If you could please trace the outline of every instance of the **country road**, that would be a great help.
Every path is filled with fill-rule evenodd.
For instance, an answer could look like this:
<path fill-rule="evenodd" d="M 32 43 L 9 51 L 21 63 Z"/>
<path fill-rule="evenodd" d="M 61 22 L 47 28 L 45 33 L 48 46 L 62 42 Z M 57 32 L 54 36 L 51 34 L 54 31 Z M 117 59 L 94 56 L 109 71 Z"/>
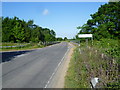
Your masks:
<path fill-rule="evenodd" d="M 2 63 L 2 88 L 47 88 L 47 87 L 50 82 L 50 80 L 63 60 L 66 55 L 66 54 L 69 50 L 69 44 L 67 42 L 63 42 L 58 44 L 57 44 L 43 48 L 29 51 L 28 53 L 26 50 L 26 52 L 19 54 L 8 60 L 8 63 L 7 61 Z M 5 59 L 6 59 L 4 55 L 3 57 Z"/>

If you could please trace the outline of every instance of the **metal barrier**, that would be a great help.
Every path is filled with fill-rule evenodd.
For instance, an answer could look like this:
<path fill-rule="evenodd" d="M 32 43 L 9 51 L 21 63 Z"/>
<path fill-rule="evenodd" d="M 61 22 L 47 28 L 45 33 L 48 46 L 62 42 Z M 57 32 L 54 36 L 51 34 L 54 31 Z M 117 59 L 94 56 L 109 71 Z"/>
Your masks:
<path fill-rule="evenodd" d="M 0 46 L 0 48 L 7 48 L 18 47 L 23 47 L 27 45 L 18 45 L 16 46 Z"/>

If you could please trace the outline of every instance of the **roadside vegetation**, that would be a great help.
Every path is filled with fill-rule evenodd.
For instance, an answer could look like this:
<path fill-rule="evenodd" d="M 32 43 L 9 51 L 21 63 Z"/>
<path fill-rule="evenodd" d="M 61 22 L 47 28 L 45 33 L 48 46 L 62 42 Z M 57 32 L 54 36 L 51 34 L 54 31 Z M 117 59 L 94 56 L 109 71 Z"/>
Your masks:
<path fill-rule="evenodd" d="M 67 40 L 67 37 L 64 38 L 64 39 L 60 37 L 56 37 L 56 34 L 54 30 L 50 30 L 49 28 L 43 28 L 33 23 L 35 22 L 32 20 L 25 21 L 20 19 L 17 17 L 10 18 L 8 17 L 2 17 L 1 19 L 0 17 L 0 22 L 2 22 L 2 35 L 0 35 L 0 40 L 2 40 L 0 44 L 0 49 L 1 51 L 16 50 L 21 50 L 32 49 L 44 47 L 49 45 L 54 44 L 58 42 Z"/>
<path fill-rule="evenodd" d="M 86 48 L 86 43 L 81 43 L 81 46 L 76 47 L 76 48 L 72 57 L 71 61 L 69 65 L 69 70 L 68 68 L 67 74 L 65 78 L 65 88 L 91 88 L 91 86 L 90 82 L 92 78 L 98 77 L 100 80 L 100 82 L 95 86 L 98 88 L 119 88 L 120 86 L 119 78 L 118 77 L 119 73 L 118 68 L 119 70 L 118 66 L 120 62 L 119 60 L 120 58 L 120 48 L 119 50 L 117 44 L 113 46 L 112 43 L 113 45 L 112 41 L 109 41 L 109 45 L 108 42 L 103 43 L 103 41 L 102 41 L 98 43 L 93 42 L 96 43 L 92 46 L 90 43 L 92 42 L 89 42 L 89 44 Z M 101 47 L 101 45 L 102 44 L 106 47 Z M 110 46 L 107 46 L 108 45 Z"/>
<path fill-rule="evenodd" d="M 1 45 L 0 49 L 1 47 L 0 51 L 7 51 L 20 50 L 27 50 L 34 49 L 41 48 L 51 45 L 56 44 L 61 42 L 59 41 L 55 41 L 53 42 L 47 42 L 43 43 L 41 42 L 37 43 L 33 42 L 29 43 L 2 43 L 2 47 Z"/>
<path fill-rule="evenodd" d="M 37 42 L 37 43 L 41 41 L 42 42 L 51 41 L 55 41 L 56 37 L 55 39 L 56 33 L 55 34 L 54 30 L 51 30 L 47 28 L 43 28 L 37 25 L 35 25 L 33 20 L 30 20 L 27 22 L 23 20 L 21 20 L 17 17 L 10 18 L 8 17 L 2 17 L 2 42 L 6 42 L 19 43 L 24 43 Z"/>
<path fill-rule="evenodd" d="M 91 88 L 91 86 L 90 82 L 92 78 L 98 77 L 100 80 L 100 82 L 95 86 L 98 88 L 120 88 L 119 72 L 120 58 L 120 18 L 118 13 L 120 5 L 120 2 L 109 2 L 104 5 L 101 5 L 96 13 L 90 15 L 92 19 L 88 19 L 87 23 L 82 26 L 76 27 L 80 30 L 76 37 L 75 42 L 76 40 L 78 44 L 80 40 L 80 46 L 79 46 L 75 48 L 73 56 L 69 65 L 69 70 L 68 68 L 67 74 L 65 78 L 65 88 Z M 81 39 L 77 36 L 80 34 L 93 34 L 93 44 L 89 38 L 88 39 L 88 45 L 85 41 L 85 39 Z"/>
<path fill-rule="evenodd" d="M 20 50 L 27 50 L 39 48 L 45 47 L 45 45 L 41 45 L 38 43 L 2 43 L 2 48 L 0 50 L 3 51 L 7 51 Z M 4 46 L 5 46 L 5 47 L 4 48 Z"/>

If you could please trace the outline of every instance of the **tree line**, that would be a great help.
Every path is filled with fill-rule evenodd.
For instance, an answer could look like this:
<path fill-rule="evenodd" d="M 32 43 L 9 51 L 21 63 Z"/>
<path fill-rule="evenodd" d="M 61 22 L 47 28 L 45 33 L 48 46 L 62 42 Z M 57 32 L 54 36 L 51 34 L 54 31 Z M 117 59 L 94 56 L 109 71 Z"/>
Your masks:
<path fill-rule="evenodd" d="M 76 36 L 77 40 L 79 38 L 78 35 L 79 34 L 93 34 L 94 38 L 94 39 L 99 40 L 103 38 L 116 39 L 120 39 L 120 1 L 118 2 L 109 2 L 103 5 L 101 5 L 96 13 L 90 15 L 91 17 L 92 18 L 88 20 L 87 23 L 86 23 L 82 26 L 77 27 L 77 29 L 79 29 L 80 30 L 78 34 Z"/>
<path fill-rule="evenodd" d="M 56 38 L 56 34 L 54 30 L 51 30 L 47 28 L 43 28 L 37 25 L 35 25 L 33 20 L 30 20 L 26 22 L 27 21 L 21 20 L 17 17 L 10 18 L 8 17 L 2 17 L 2 42 L 10 42 L 17 43 L 28 42 L 26 43 L 33 42 L 47 42 L 59 40 L 60 41 L 64 39 L 60 38 Z"/>

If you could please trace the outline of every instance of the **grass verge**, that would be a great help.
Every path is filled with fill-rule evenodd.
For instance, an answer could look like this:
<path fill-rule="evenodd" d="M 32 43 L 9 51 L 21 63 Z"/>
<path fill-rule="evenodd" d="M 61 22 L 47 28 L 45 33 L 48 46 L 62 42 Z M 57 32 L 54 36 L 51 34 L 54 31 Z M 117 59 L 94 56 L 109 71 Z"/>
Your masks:
<path fill-rule="evenodd" d="M 17 45 L 15 46 L 20 45 L 26 45 L 23 47 L 14 47 L 4 48 L 0 49 L 0 51 L 10 51 L 23 50 L 27 50 L 41 48 L 46 46 L 44 45 L 39 45 L 38 43 L 34 43 L 26 44 L 28 43 L 23 44 L 15 43 L 3 43 L 3 46 L 12 46 Z"/>
<path fill-rule="evenodd" d="M 78 48 L 75 49 L 70 62 L 69 65 L 69 66 L 66 77 L 65 78 L 65 86 L 63 87 L 68 88 L 84 88 L 89 87 L 88 81 L 87 83 L 86 80 L 86 71 L 83 65 L 81 66 L 81 62 L 78 60 L 80 59 L 79 56 L 80 56 Z M 81 70 L 80 66 L 81 67 L 83 68 Z"/>
<path fill-rule="evenodd" d="M 107 56 L 106 55 L 91 47 L 86 48 L 84 44 L 81 48 L 79 47 L 77 47 L 74 51 L 74 53 L 70 62 L 66 77 L 65 78 L 65 86 L 63 87 L 68 88 L 89 88 L 91 87 L 90 80 L 91 82 L 91 78 L 97 77 L 101 80 L 100 81 L 96 86 L 98 88 L 118 88 L 120 87 L 118 79 L 118 64 L 115 59 L 112 58 Z"/>

